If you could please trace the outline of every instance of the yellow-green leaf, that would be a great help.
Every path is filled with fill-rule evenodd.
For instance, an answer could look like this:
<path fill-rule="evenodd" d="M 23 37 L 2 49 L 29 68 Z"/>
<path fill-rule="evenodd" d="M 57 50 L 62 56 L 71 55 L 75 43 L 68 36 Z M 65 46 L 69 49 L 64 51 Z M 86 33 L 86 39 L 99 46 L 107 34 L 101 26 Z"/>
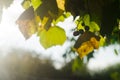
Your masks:
<path fill-rule="evenodd" d="M 90 22 L 90 18 L 89 14 L 86 14 L 83 18 L 83 22 L 84 20 L 85 25 L 89 26 Z"/>
<path fill-rule="evenodd" d="M 28 9 L 30 6 L 31 5 L 30 1 L 24 0 L 22 4 L 22 5 L 24 9 Z"/>
<path fill-rule="evenodd" d="M 61 45 L 65 42 L 66 38 L 66 35 L 64 29 L 60 28 L 61 27 L 53 26 L 55 27 L 50 27 L 50 28 L 47 32 L 45 29 L 41 31 L 38 35 L 40 36 L 40 42 L 42 46 L 46 49 L 53 46 L 57 45 Z"/>
<path fill-rule="evenodd" d="M 90 24 L 89 28 L 90 26 L 90 30 L 91 32 L 100 31 L 100 28 L 96 22 L 92 21 L 91 20 Z"/>
<path fill-rule="evenodd" d="M 80 25 L 84 22 L 82 21 L 76 20 L 76 22 L 75 22 L 77 25 L 77 30 L 83 29 L 84 31 L 84 26 Z"/>
<path fill-rule="evenodd" d="M 55 24 L 56 24 L 61 21 L 62 22 L 63 22 L 65 18 L 64 17 L 62 14 L 55 22 Z"/>
<path fill-rule="evenodd" d="M 56 0 L 57 2 L 58 8 L 62 10 L 65 10 L 64 3 L 65 5 L 65 0 Z"/>
<path fill-rule="evenodd" d="M 67 12 L 63 14 L 55 20 L 54 19 L 53 24 L 56 24 L 61 21 L 62 22 L 66 19 L 64 18 L 68 18 L 71 14 L 68 12 Z"/>
<path fill-rule="evenodd" d="M 106 37 L 102 37 L 100 34 L 100 39 L 99 46 L 104 46 L 106 39 Z"/>
<path fill-rule="evenodd" d="M 67 19 L 69 16 L 71 16 L 71 13 L 70 12 L 66 12 L 65 15 Z"/>
<path fill-rule="evenodd" d="M 31 0 L 32 4 L 32 5 L 35 11 L 42 3 L 42 1 L 40 0 Z"/>

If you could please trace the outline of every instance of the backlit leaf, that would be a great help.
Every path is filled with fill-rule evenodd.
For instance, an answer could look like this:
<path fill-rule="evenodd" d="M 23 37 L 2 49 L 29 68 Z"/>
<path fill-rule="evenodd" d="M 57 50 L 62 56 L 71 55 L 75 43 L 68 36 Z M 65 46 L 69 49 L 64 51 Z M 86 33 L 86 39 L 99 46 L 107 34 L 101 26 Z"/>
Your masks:
<path fill-rule="evenodd" d="M 29 38 L 33 35 L 31 34 L 34 34 L 36 32 L 37 28 L 35 24 L 34 20 L 26 20 L 22 21 L 22 20 L 17 23 L 19 26 L 19 28 L 21 32 L 27 40 Z"/>
<path fill-rule="evenodd" d="M 85 32 L 79 36 L 79 37 L 76 42 L 74 46 L 75 50 L 76 51 L 77 51 L 81 59 L 85 56 L 92 52 L 93 52 L 94 49 L 98 49 L 99 47 L 99 43 L 100 37 L 95 35 L 93 32 L 88 31 L 86 32 Z"/>
<path fill-rule="evenodd" d="M 62 22 L 63 22 L 65 18 L 64 17 L 62 14 L 55 22 L 55 24 L 61 21 Z"/>
<path fill-rule="evenodd" d="M 99 47 L 99 42 L 95 37 L 91 37 L 90 40 L 91 43 L 94 48 L 94 49 L 98 49 Z"/>
<path fill-rule="evenodd" d="M 34 19 L 35 15 L 34 14 L 34 10 L 32 6 L 30 7 L 23 12 L 19 17 L 16 22 L 20 21 L 21 20 L 30 20 Z"/>
<path fill-rule="evenodd" d="M 36 31 L 36 22 L 34 20 L 35 14 L 34 16 L 34 11 L 32 7 L 29 7 L 28 9 L 23 12 L 17 20 L 16 22 L 19 26 L 19 28 L 22 33 L 26 39 L 27 39 L 32 36 L 32 33 L 33 35 Z"/>
<path fill-rule="evenodd" d="M 96 22 L 92 21 L 91 20 L 90 24 L 89 28 L 90 26 L 90 30 L 91 32 L 100 31 L 100 28 Z"/>
<path fill-rule="evenodd" d="M 94 37 L 91 37 L 89 41 L 84 42 L 79 46 L 80 47 L 75 50 L 78 52 L 78 53 L 81 59 L 85 56 L 91 53 L 91 51 L 92 53 L 94 49 L 98 49 L 99 47 L 99 41 L 96 41 L 98 40 Z"/>
<path fill-rule="evenodd" d="M 90 41 L 89 41 L 82 43 L 82 44 L 77 50 L 78 53 L 81 59 L 85 56 L 87 55 L 94 50 L 94 48 Z"/>
<path fill-rule="evenodd" d="M 31 2 L 28 0 L 24 0 L 22 3 L 23 8 L 26 9 L 27 9 L 31 6 Z"/>
<path fill-rule="evenodd" d="M 89 26 L 90 22 L 90 16 L 91 15 L 87 14 L 83 17 L 83 20 L 85 24 L 85 25 Z"/>
<path fill-rule="evenodd" d="M 72 65 L 72 69 L 73 71 L 80 70 L 81 70 L 84 64 L 83 65 L 83 60 L 78 57 L 76 58 L 75 58 Z"/>
<path fill-rule="evenodd" d="M 72 15 L 68 12 L 67 12 L 65 13 L 64 13 L 59 17 L 55 20 L 54 19 L 53 24 L 57 24 L 58 22 L 62 22 L 67 18 Z"/>
<path fill-rule="evenodd" d="M 40 0 L 31 0 L 32 4 L 32 5 L 35 11 L 42 3 L 42 1 Z"/>
<path fill-rule="evenodd" d="M 64 14 L 65 18 L 67 18 L 72 15 L 71 14 L 70 12 L 65 12 Z"/>
<path fill-rule="evenodd" d="M 84 32 L 83 34 L 79 36 L 74 46 L 75 48 L 79 48 L 83 42 L 90 41 L 91 38 L 94 37 L 95 37 L 95 38 L 98 42 L 100 39 L 100 37 L 95 35 L 93 32 L 87 31 L 89 32 Z"/>
<path fill-rule="evenodd" d="M 66 0 L 56 0 L 57 2 L 58 8 L 62 10 L 65 10 L 65 5 L 64 7 L 65 1 Z"/>
<path fill-rule="evenodd" d="M 58 14 L 58 9 L 56 0 L 42 0 L 42 2 L 38 8 L 36 9 L 37 15 L 39 15 L 42 20 L 44 16 L 46 16 L 50 18 L 51 16 L 52 18 L 51 13 L 53 15 L 54 13 L 54 15 Z"/>
<path fill-rule="evenodd" d="M 65 32 L 62 28 L 55 26 L 54 27 L 50 27 L 48 31 L 44 29 L 44 30 L 39 33 L 38 36 L 40 36 L 40 42 L 42 46 L 46 49 L 53 46 L 57 45 L 61 45 L 65 42 L 66 38 L 66 36 Z"/>
<path fill-rule="evenodd" d="M 104 46 L 106 39 L 106 37 L 104 37 L 101 35 L 100 34 L 100 39 L 99 46 Z"/>
<path fill-rule="evenodd" d="M 84 31 L 84 26 L 80 25 L 84 22 L 83 21 L 79 21 L 77 20 L 76 22 L 77 26 L 77 30 L 83 29 Z"/>

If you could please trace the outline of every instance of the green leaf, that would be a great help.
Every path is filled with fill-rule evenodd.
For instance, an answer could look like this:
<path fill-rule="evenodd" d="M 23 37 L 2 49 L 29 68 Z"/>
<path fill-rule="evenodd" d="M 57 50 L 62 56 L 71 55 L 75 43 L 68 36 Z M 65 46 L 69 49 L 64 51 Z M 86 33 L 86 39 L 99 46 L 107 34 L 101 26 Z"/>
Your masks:
<path fill-rule="evenodd" d="M 56 23 L 61 22 L 59 21 L 63 22 L 65 18 L 62 14 L 55 22 Z"/>
<path fill-rule="evenodd" d="M 84 31 L 84 26 L 81 25 L 83 21 L 79 21 L 81 22 L 77 22 L 77 30 L 83 29 Z"/>
<path fill-rule="evenodd" d="M 74 71 L 81 70 L 83 65 L 83 60 L 82 60 L 78 57 L 74 59 L 72 66 L 72 70 Z"/>
<path fill-rule="evenodd" d="M 42 1 L 40 0 L 31 0 L 32 4 L 32 5 L 35 11 L 42 3 Z"/>
<path fill-rule="evenodd" d="M 83 22 L 84 20 L 85 25 L 89 26 L 90 22 L 90 18 L 89 14 L 86 14 L 83 18 Z"/>
<path fill-rule="evenodd" d="M 104 46 L 105 45 L 106 37 L 104 37 L 101 35 L 100 34 L 100 39 L 99 46 Z"/>
<path fill-rule="evenodd" d="M 91 20 L 90 24 L 89 28 L 90 26 L 90 30 L 91 32 L 100 31 L 100 28 L 96 22 L 92 21 Z"/>
<path fill-rule="evenodd" d="M 31 3 L 30 1 L 24 0 L 22 3 L 22 5 L 24 9 L 28 9 L 30 7 Z"/>
<path fill-rule="evenodd" d="M 71 13 L 70 12 L 66 12 L 65 15 L 67 19 L 69 16 L 71 16 Z"/>
<path fill-rule="evenodd" d="M 56 0 L 57 2 L 58 8 L 62 10 L 65 10 L 65 5 L 64 7 L 65 1 L 66 0 Z"/>
<path fill-rule="evenodd" d="M 59 27 L 55 26 L 56 27 L 50 27 L 50 29 L 48 31 L 44 29 L 45 30 L 43 30 L 37 35 L 40 36 L 40 42 L 42 46 L 46 49 L 53 46 L 57 45 L 61 45 L 65 42 L 66 38 L 66 35 L 64 29 L 63 29 Z"/>
<path fill-rule="evenodd" d="M 56 24 L 61 21 L 62 23 L 65 19 L 66 18 L 67 18 L 72 15 L 68 12 L 67 12 L 63 14 L 54 21 L 53 20 L 53 24 Z"/>
<path fill-rule="evenodd" d="M 76 20 L 75 23 L 77 26 L 77 30 L 83 29 L 84 31 L 84 26 L 82 26 L 83 20 L 82 21 L 80 17 L 79 19 Z"/>

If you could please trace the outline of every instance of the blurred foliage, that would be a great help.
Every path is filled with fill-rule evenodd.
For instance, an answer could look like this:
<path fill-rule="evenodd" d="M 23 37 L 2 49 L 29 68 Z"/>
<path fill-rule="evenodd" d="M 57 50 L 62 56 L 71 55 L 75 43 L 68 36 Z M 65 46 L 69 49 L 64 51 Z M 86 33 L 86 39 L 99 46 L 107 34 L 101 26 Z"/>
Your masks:
<path fill-rule="evenodd" d="M 108 45 L 117 43 L 120 44 L 120 19 L 120 0 L 74 0 L 23 0 L 22 5 L 25 10 L 16 21 L 22 33 L 26 39 L 29 39 L 32 35 L 33 34 L 37 34 L 38 37 L 40 42 L 45 49 L 52 47 L 52 46 L 61 45 L 65 42 L 68 41 L 70 42 L 71 40 L 71 45 L 69 48 L 71 49 L 66 50 L 66 53 L 62 56 L 66 57 L 67 55 L 71 55 L 77 52 L 81 59 L 84 59 L 85 56 L 87 56 L 87 60 L 88 60 L 93 57 L 93 52 L 98 49 L 102 46 L 108 46 Z M 73 21 L 76 25 L 76 28 L 72 30 L 74 36 L 70 39 L 69 40 L 69 36 L 64 33 L 66 33 L 63 27 L 58 26 L 57 23 L 64 21 L 67 17 L 72 16 L 74 17 Z M 75 36 L 79 36 L 78 39 L 75 39 Z M 117 54 L 117 52 L 115 49 L 115 53 Z M 72 44 L 73 42 L 74 44 L 74 45 Z M 74 61 L 79 61 L 77 60 L 76 60 Z"/>

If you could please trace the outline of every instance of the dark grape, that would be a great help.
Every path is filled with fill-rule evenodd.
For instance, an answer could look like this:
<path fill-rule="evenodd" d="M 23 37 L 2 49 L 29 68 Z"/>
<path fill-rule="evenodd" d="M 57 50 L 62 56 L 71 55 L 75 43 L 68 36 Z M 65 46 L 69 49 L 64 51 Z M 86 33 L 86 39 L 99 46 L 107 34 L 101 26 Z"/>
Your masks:
<path fill-rule="evenodd" d="M 80 29 L 79 32 L 81 34 L 85 33 L 84 32 L 83 29 Z"/>
<path fill-rule="evenodd" d="M 74 31 L 73 34 L 75 36 L 79 35 L 81 33 L 78 31 Z"/>
<path fill-rule="evenodd" d="M 85 26 L 85 30 L 88 31 L 89 31 L 89 26 Z"/>

